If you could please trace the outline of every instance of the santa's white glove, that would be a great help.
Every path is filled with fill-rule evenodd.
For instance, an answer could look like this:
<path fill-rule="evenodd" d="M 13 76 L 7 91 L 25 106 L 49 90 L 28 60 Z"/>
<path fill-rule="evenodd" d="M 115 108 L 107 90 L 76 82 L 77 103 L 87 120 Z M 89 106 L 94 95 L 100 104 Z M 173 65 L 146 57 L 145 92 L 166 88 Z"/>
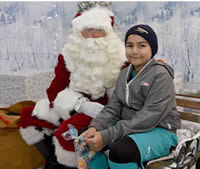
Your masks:
<path fill-rule="evenodd" d="M 78 112 L 81 112 L 93 118 L 95 118 L 104 107 L 102 104 L 96 102 L 86 101 L 85 102 L 81 102 L 83 103 L 81 104 Z"/>

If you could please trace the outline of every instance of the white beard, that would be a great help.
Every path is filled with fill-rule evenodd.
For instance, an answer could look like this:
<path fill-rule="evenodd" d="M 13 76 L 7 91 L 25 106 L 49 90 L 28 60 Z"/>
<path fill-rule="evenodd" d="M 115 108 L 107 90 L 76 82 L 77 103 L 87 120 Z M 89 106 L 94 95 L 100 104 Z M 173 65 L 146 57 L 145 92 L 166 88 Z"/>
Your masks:
<path fill-rule="evenodd" d="M 121 40 L 117 37 L 115 33 L 111 32 L 106 37 L 102 38 L 95 38 L 97 39 L 91 38 L 85 39 L 79 34 L 72 34 L 69 39 L 68 43 L 63 47 L 62 53 L 65 59 L 67 69 L 71 72 L 70 81 L 70 88 L 76 91 L 85 93 L 92 96 L 92 99 L 98 99 L 105 94 L 106 90 L 113 87 L 118 76 L 121 68 L 125 60 L 125 51 L 124 46 Z"/>

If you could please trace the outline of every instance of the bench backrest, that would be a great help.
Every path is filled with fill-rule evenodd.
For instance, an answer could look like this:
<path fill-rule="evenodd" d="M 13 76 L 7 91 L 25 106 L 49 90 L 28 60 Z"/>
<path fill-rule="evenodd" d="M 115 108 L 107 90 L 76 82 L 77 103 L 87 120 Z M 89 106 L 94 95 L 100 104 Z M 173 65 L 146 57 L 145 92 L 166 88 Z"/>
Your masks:
<path fill-rule="evenodd" d="M 181 119 L 190 121 L 200 123 L 200 94 L 176 94 L 176 102 L 179 113 L 180 111 Z"/>

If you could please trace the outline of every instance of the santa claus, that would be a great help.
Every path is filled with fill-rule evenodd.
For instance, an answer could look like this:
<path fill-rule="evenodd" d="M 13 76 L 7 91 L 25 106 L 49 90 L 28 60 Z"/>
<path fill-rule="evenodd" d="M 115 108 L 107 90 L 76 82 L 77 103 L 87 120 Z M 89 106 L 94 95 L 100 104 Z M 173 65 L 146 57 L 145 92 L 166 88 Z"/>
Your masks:
<path fill-rule="evenodd" d="M 73 143 L 73 140 L 66 140 L 62 135 L 69 129 L 68 124 L 72 125 L 79 131 L 88 126 L 92 118 L 96 117 L 108 100 L 109 96 L 111 96 L 113 87 L 121 69 L 125 61 L 125 57 L 124 44 L 117 35 L 114 30 L 114 15 L 108 8 L 97 6 L 88 10 L 84 10 L 78 13 L 72 22 L 72 33 L 69 37 L 67 42 L 58 58 L 58 62 L 55 68 L 55 77 L 46 91 L 49 98 L 38 101 L 34 107 L 24 108 L 21 114 L 20 125 L 20 131 L 23 138 L 30 145 L 38 143 L 45 139 L 46 136 L 53 137 L 53 142 L 55 146 L 55 152 L 57 160 L 60 164 L 70 167 L 77 167 Z M 53 168 L 59 169 L 58 166 Z"/>

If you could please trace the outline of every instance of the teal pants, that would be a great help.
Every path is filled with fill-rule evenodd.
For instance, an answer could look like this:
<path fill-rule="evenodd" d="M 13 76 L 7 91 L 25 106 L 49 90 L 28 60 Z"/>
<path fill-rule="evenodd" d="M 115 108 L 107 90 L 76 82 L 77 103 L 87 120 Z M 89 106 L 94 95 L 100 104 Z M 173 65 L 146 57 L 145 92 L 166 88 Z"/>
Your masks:
<path fill-rule="evenodd" d="M 109 166 L 108 163 L 106 155 L 102 152 L 97 152 L 95 156 L 89 163 L 89 168 L 92 169 L 108 169 Z"/>
<path fill-rule="evenodd" d="M 163 128 L 157 127 L 151 131 L 143 133 L 136 133 L 129 135 L 128 136 L 134 140 L 137 145 L 140 152 L 141 160 L 141 165 L 142 169 L 144 169 L 143 162 L 145 162 L 158 158 L 168 155 L 170 153 L 170 149 L 171 147 L 175 147 L 177 143 L 177 135 Z M 120 163 L 116 163 L 106 159 L 105 155 L 100 152 L 90 161 L 89 165 L 91 169 L 107 169 L 109 165 L 111 169 L 138 169 L 138 165 L 134 162 L 122 164 Z M 101 167 L 98 168 L 98 164 L 101 164 Z M 100 156 L 101 158 L 97 157 Z M 101 156 L 99 155 L 102 154 Z"/>

